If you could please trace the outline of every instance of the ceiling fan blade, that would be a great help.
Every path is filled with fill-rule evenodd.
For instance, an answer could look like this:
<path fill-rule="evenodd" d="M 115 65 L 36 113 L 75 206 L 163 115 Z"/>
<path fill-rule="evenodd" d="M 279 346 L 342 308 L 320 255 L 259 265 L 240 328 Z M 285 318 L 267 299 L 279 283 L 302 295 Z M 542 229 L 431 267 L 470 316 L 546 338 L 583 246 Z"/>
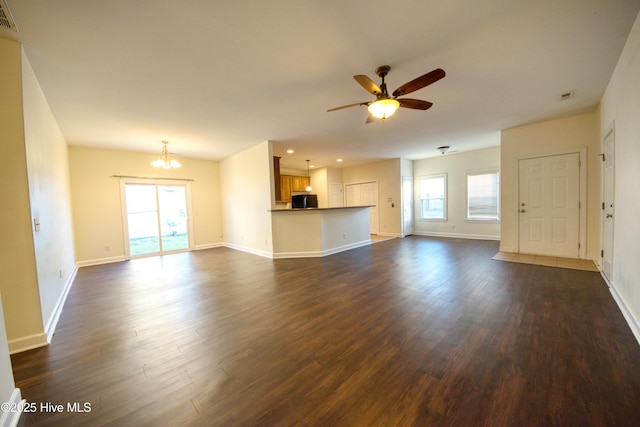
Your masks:
<path fill-rule="evenodd" d="M 355 75 L 354 78 L 364 89 L 376 96 L 382 94 L 382 91 L 378 85 L 371 80 L 368 76 L 364 75 Z"/>
<path fill-rule="evenodd" d="M 369 102 L 359 102 L 361 103 L 356 103 L 342 106 L 334 108 L 327 110 L 327 112 L 331 112 L 334 111 L 348 108 L 358 106 L 367 106 L 371 103 Z"/>
<path fill-rule="evenodd" d="M 426 101 L 415 99 L 404 98 L 396 100 L 400 103 L 400 107 L 421 110 L 426 110 L 431 107 L 433 103 Z"/>
<path fill-rule="evenodd" d="M 397 97 L 413 92 L 431 84 L 445 77 L 446 74 L 444 70 L 438 68 L 411 81 L 403 85 L 396 89 L 393 93 L 393 97 Z"/>

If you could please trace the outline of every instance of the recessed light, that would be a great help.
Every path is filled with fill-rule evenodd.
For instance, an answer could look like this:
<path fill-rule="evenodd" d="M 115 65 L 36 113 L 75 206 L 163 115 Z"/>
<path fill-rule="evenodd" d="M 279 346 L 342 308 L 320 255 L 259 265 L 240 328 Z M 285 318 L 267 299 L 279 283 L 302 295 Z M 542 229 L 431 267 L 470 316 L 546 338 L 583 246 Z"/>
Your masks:
<path fill-rule="evenodd" d="M 344 160 L 342 158 L 338 158 L 337 161 L 337 162 L 341 162 Z"/>
<path fill-rule="evenodd" d="M 312 168 L 316 167 L 313 165 L 308 166 L 311 168 Z"/>
<path fill-rule="evenodd" d="M 289 154 L 293 154 L 294 152 L 294 150 L 290 149 L 289 148 L 286 152 Z"/>

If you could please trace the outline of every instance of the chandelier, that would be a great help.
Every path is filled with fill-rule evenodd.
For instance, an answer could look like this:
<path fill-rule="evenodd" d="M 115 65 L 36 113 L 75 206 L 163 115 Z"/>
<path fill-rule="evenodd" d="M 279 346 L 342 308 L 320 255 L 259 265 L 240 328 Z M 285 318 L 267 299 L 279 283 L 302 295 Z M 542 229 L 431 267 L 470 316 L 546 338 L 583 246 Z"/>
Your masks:
<path fill-rule="evenodd" d="M 168 141 L 162 141 L 163 145 L 161 156 L 156 160 L 151 163 L 151 165 L 157 168 L 163 168 L 167 169 L 172 168 L 178 168 L 182 165 L 176 160 L 170 158 L 167 147 Z"/>

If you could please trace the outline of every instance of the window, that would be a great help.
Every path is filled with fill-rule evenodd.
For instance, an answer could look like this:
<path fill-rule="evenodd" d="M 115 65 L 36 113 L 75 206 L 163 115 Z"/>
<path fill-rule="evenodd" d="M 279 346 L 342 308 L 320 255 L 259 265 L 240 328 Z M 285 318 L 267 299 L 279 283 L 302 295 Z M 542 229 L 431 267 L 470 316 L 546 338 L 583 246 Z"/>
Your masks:
<path fill-rule="evenodd" d="M 434 175 L 426 177 L 419 178 L 420 198 L 420 219 L 427 220 L 446 220 L 446 173 L 439 175 Z"/>
<path fill-rule="evenodd" d="M 467 172 L 467 220 L 494 221 L 499 221 L 499 170 L 491 170 L 489 171 Z"/>

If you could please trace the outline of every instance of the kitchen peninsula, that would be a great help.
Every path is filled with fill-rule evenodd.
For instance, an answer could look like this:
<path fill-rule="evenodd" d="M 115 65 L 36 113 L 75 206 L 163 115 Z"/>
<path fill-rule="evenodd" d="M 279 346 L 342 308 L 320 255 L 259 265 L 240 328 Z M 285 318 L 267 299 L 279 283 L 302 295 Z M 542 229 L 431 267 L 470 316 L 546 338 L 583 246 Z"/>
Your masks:
<path fill-rule="evenodd" d="M 370 244 L 370 217 L 369 206 L 358 206 L 356 207 L 318 208 L 304 209 L 282 209 L 270 211 L 271 215 L 273 238 L 273 258 L 287 258 L 320 257 Z"/>

